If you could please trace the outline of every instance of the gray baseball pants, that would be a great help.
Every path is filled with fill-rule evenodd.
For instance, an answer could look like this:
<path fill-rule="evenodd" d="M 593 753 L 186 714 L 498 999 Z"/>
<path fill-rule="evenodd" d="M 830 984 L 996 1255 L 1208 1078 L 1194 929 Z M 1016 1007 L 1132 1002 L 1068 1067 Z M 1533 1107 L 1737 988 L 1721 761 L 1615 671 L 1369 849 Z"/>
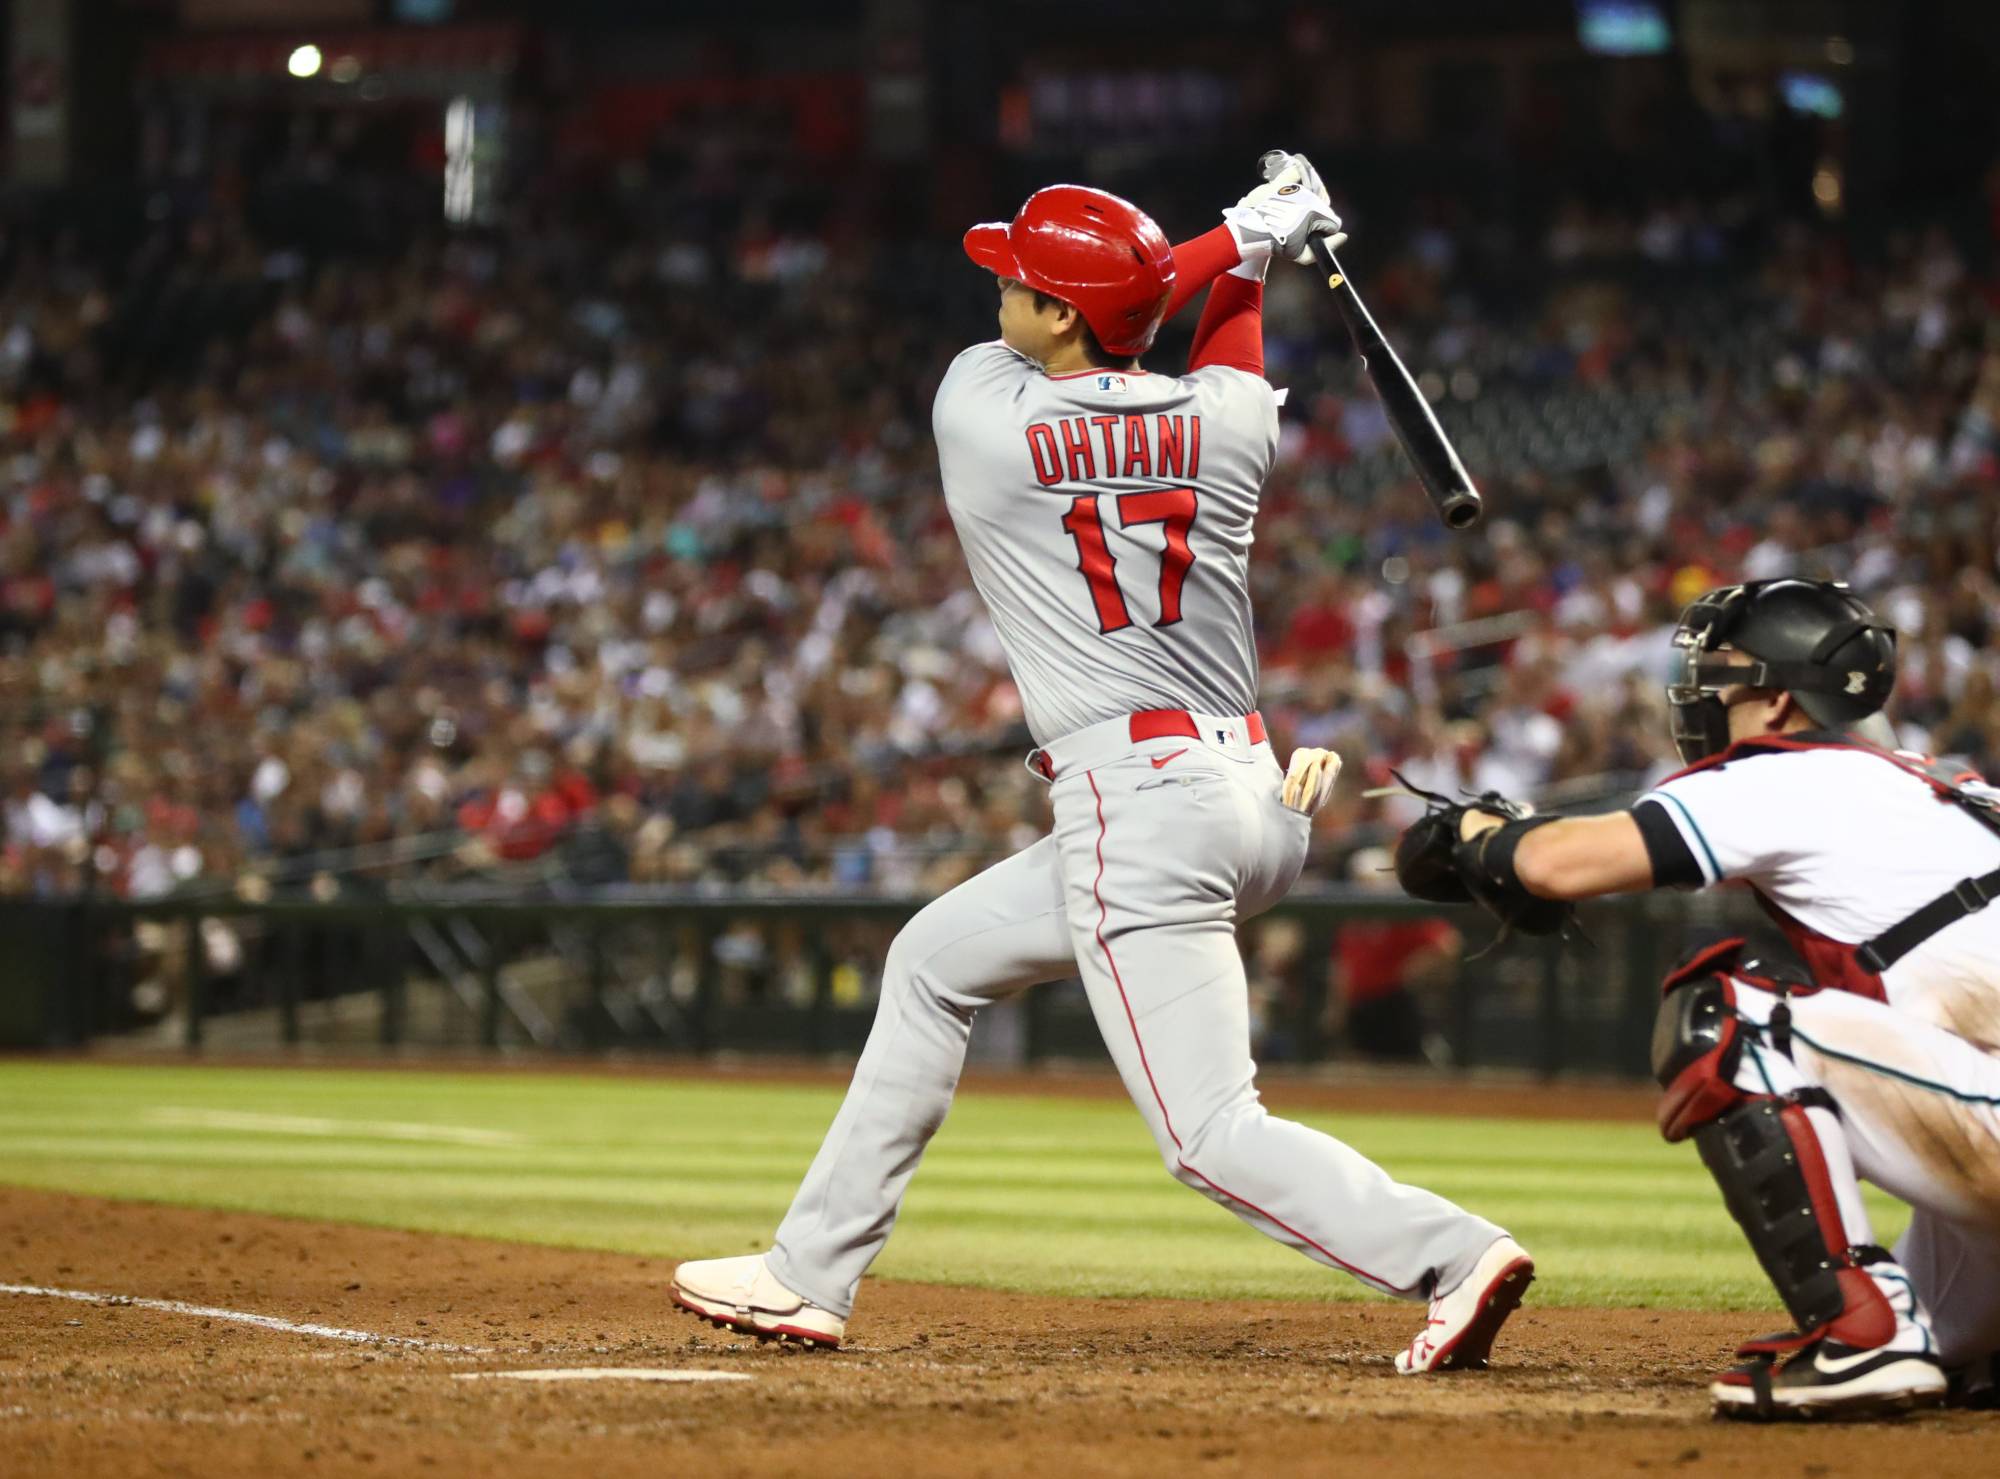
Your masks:
<path fill-rule="evenodd" d="M 1267 1113 L 1253 1084 L 1247 987 L 1234 924 L 1268 909 L 1292 887 L 1304 862 L 1310 820 L 1281 802 L 1282 774 L 1267 743 L 1253 743 L 1244 719 L 1191 715 L 1202 737 L 1134 739 L 1124 719 L 1090 727 L 1051 745 L 1053 834 L 934 900 L 897 935 L 888 954 L 875 1020 L 848 1093 L 777 1235 L 770 1270 L 792 1290 L 840 1317 L 850 1315 L 859 1281 L 889 1235 L 908 1181 L 952 1102 L 976 1010 L 1039 983 L 1080 975 L 1105 1043 L 1171 1174 L 1278 1241 L 1387 1293 L 1415 1299 L 1454 1287 L 1503 1230 L 1430 1192 L 1402 1184 L 1339 1140 Z"/>

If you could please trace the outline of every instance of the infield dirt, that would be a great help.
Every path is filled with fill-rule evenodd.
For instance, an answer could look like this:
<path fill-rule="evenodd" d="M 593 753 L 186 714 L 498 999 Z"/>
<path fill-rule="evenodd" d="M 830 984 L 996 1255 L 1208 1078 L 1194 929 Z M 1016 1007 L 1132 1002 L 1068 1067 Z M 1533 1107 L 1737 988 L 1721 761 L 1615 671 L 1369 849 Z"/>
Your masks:
<path fill-rule="evenodd" d="M 481 1356 L 343 1343 L 139 1308 L 0 1294 L 0 1470 L 10 1476 L 359 1474 L 540 1475 L 1149 1475 L 1229 1472 L 1531 1476 L 1660 1472 L 1714 1475 L 1992 1475 L 2000 1465 L 2000 1417 L 1957 1413 L 1834 1428 L 1752 1428 L 1710 1421 L 1701 1387 L 1745 1329 L 1745 1316 L 1627 1310 L 1524 1310 L 1505 1331 L 1492 1372 L 1399 1379 L 1388 1364 L 1422 1315 L 1408 1306 L 1053 1299 L 912 1285 L 872 1284 L 841 1353 L 809 1353 L 728 1336 L 671 1309 L 663 1291 L 671 1266 L 656 1260 L 0 1189 L 0 1282 L 180 1301 L 489 1350 Z M 589 1366 L 673 1367 L 743 1374 L 752 1381 L 695 1385 L 460 1381 L 463 1372 Z"/>

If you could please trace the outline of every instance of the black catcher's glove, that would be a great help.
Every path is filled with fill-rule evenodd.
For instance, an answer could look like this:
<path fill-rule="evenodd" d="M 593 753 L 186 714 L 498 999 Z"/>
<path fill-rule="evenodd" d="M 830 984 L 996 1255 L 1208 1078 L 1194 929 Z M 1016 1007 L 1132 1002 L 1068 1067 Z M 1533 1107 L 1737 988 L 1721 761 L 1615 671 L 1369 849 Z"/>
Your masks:
<path fill-rule="evenodd" d="M 1402 792 L 1427 803 L 1426 813 L 1401 834 L 1393 860 L 1399 884 L 1413 897 L 1440 903 L 1466 903 L 1476 897 L 1459 871 L 1456 855 L 1461 843 L 1461 821 L 1468 812 L 1477 811 L 1512 821 L 1529 815 L 1528 807 L 1490 791 L 1461 803 L 1412 785 L 1398 772 L 1391 772 Z M 1393 789 L 1370 794 L 1398 794 Z"/>
<path fill-rule="evenodd" d="M 1501 939 L 1513 931 L 1534 935 L 1561 933 L 1574 921 L 1574 904 L 1534 896 L 1515 884 L 1510 888 L 1480 867 L 1485 838 L 1463 842 L 1459 830 L 1465 814 L 1476 811 L 1508 821 L 1526 819 L 1532 808 L 1490 791 L 1461 802 L 1411 785 L 1398 773 L 1392 772 L 1404 791 L 1428 803 L 1425 815 L 1403 832 L 1395 852 L 1395 870 L 1399 883 L 1411 896 L 1437 903 L 1477 902 L 1504 924 Z"/>

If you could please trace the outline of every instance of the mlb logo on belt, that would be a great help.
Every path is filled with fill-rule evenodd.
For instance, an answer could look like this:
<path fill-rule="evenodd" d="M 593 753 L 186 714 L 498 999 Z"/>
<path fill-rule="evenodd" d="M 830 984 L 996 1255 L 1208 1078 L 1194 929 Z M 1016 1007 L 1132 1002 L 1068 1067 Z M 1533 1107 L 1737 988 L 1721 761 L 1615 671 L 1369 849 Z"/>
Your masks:
<path fill-rule="evenodd" d="M 1101 391 L 1123 393 L 1128 390 L 1128 382 L 1123 375 L 1106 373 L 1099 375 L 1096 379 L 1096 388 Z"/>

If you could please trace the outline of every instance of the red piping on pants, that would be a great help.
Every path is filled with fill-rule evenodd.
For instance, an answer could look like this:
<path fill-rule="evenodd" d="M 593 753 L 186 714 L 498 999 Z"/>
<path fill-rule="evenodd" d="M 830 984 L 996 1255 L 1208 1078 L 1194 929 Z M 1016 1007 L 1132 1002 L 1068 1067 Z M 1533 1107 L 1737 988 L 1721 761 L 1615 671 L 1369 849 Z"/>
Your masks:
<path fill-rule="evenodd" d="M 1095 800 L 1100 831 L 1096 846 L 1098 868 L 1092 891 L 1101 911 L 1094 935 L 1114 979 L 1148 1083 L 1169 1136 L 1175 1147 L 1178 1168 L 1199 1179 L 1214 1192 L 1244 1207 L 1317 1251 L 1334 1265 L 1394 1293 L 1405 1294 L 1413 1292 L 1410 1288 L 1393 1284 L 1337 1257 L 1322 1245 L 1255 1204 L 1217 1184 L 1187 1162 L 1181 1153 L 1183 1148 L 1153 1074 L 1120 973 L 1103 933 L 1107 912 L 1100 888 L 1105 868 L 1103 850 L 1106 828 L 1102 796 L 1092 772 L 1085 772 Z"/>

